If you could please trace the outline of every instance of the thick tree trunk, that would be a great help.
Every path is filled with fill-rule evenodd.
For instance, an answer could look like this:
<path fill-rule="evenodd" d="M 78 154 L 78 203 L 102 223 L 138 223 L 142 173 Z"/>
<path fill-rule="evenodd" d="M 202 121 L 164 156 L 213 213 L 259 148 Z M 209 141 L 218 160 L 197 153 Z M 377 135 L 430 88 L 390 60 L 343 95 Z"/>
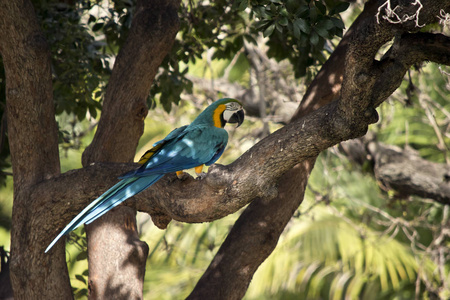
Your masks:
<path fill-rule="evenodd" d="M 55 251 L 58 255 L 54 257 L 44 254 L 46 230 L 49 226 L 35 212 L 35 198 L 30 196 L 30 187 L 42 181 L 60 174 L 56 121 L 55 123 L 49 49 L 35 17 L 34 9 L 29 1 L 0 0 L 0 51 L 3 58 L 6 74 L 6 88 L 8 133 L 14 178 L 14 198 L 12 222 L 13 222 L 11 242 L 11 278 L 15 299 L 70 299 L 72 295 L 65 260 L 64 245 L 58 245 Z"/>
<path fill-rule="evenodd" d="M 144 120 L 148 111 L 146 103 L 153 80 L 162 61 L 171 48 L 178 29 L 177 11 L 180 1 L 155 1 L 138 1 L 136 10 L 126 42 L 118 54 L 108 86 L 99 125 L 92 143 L 83 154 L 83 166 L 96 162 L 132 162 L 135 154 L 139 139 L 144 131 Z M 139 240 L 136 228 L 136 210 L 126 207 L 118 207 L 87 227 L 89 272 L 89 299 L 142 299 L 143 285 L 148 248 L 147 244 Z"/>

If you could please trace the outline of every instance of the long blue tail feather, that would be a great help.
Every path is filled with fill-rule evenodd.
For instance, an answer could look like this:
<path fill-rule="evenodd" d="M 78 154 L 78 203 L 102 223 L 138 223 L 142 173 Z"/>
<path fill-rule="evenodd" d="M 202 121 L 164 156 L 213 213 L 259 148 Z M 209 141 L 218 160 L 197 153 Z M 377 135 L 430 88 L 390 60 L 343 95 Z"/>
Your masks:
<path fill-rule="evenodd" d="M 133 177 L 124 179 L 120 181 L 91 203 L 72 220 L 58 235 L 50 244 L 45 251 L 47 253 L 62 236 L 72 231 L 83 224 L 89 224 L 107 212 L 127 199 L 133 196 L 147 188 L 161 178 L 164 174 L 157 174 L 157 175 L 142 177 Z"/>
<path fill-rule="evenodd" d="M 127 199 L 137 194 L 150 186 L 160 179 L 164 175 L 155 175 L 151 176 L 143 177 L 138 177 L 132 184 L 124 186 L 118 190 L 110 197 L 110 201 L 104 201 L 89 212 L 89 213 L 85 218 L 85 224 L 89 224 L 101 216 Z M 128 179 L 124 181 L 128 181 Z M 112 197 L 115 199 L 111 199 Z"/>

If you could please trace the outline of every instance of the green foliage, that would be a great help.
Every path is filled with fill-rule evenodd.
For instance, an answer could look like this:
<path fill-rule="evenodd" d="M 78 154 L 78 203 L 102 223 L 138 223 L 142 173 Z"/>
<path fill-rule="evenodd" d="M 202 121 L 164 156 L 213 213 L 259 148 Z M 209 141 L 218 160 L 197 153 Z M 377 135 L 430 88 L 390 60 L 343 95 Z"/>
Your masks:
<path fill-rule="evenodd" d="M 6 184 L 6 180 L 9 172 L 6 170 L 9 170 L 11 166 L 9 150 L 9 144 L 7 136 L 6 115 L 5 113 L 6 109 L 6 80 L 2 57 L 0 55 L 0 187 L 4 187 Z"/>
<path fill-rule="evenodd" d="M 55 1 L 49 1 L 36 6 L 37 14 L 51 51 L 55 107 L 57 114 L 66 113 L 76 115 L 80 121 L 86 118 L 87 111 L 95 118 L 97 114 L 97 110 L 101 108 L 100 101 L 102 97 L 102 89 L 110 72 L 108 56 L 103 53 L 104 43 L 96 40 L 94 35 L 90 33 L 88 25 L 94 21 L 90 18 L 85 22 L 84 14 L 86 10 L 92 9 L 91 3 L 82 1 L 77 5 L 72 6 Z"/>
<path fill-rule="evenodd" d="M 405 79 L 400 88 L 401 93 L 394 94 L 391 101 L 387 104 L 380 107 L 380 113 L 382 120 L 376 128 L 378 137 L 385 141 L 385 143 L 399 146 L 403 146 L 407 145 L 418 151 L 420 155 L 426 159 L 442 163 L 448 161 L 449 157 L 449 151 L 450 139 L 448 123 L 448 117 L 450 109 L 450 104 L 448 94 L 448 88 L 450 80 L 449 76 L 441 72 L 437 66 L 429 64 L 420 69 L 420 72 L 411 70 L 410 75 L 411 79 Z"/>
<path fill-rule="evenodd" d="M 294 67 L 297 77 L 305 76 L 309 67 L 323 63 L 327 59 L 322 52 L 332 50 L 326 45 L 326 41 L 336 36 L 342 37 L 344 25 L 338 13 L 344 11 L 349 7 L 349 3 L 340 1 L 294 1 L 268 0 L 252 1 L 244 0 L 236 2 L 240 10 L 244 10 L 248 5 L 251 9 L 250 18 L 258 20 L 253 24 L 252 31 L 254 35 L 258 32 L 263 32 L 264 37 L 269 38 L 267 44 L 269 48 L 268 55 L 278 60 L 288 59 Z"/>
<path fill-rule="evenodd" d="M 326 58 L 324 52 L 330 52 L 331 48 L 325 42 L 336 36 L 341 37 L 345 26 L 338 14 L 348 9 L 349 3 L 336 0 L 316 1 L 288 1 L 274 0 L 250 1 L 246 0 L 231 2 L 222 0 L 212 2 L 208 1 L 182 2 L 179 13 L 180 17 L 180 30 L 171 52 L 164 61 L 162 65 L 164 72 L 157 76 L 151 96 L 159 95 L 160 101 L 166 111 L 170 111 L 171 103 L 178 104 L 182 91 L 192 92 L 192 83 L 184 77 L 188 69 L 179 70 L 181 62 L 185 65 L 194 64 L 198 59 L 202 59 L 208 50 L 212 51 L 211 60 L 231 60 L 245 48 L 245 43 L 251 43 L 256 44 L 256 40 L 262 35 L 267 38 L 268 55 L 280 61 L 286 59 L 290 61 L 294 68 L 296 77 L 312 76 L 307 73 L 310 67 L 322 64 Z M 176 88 L 164 90 L 164 86 L 175 83 Z"/>
<path fill-rule="evenodd" d="M 192 94 L 193 83 L 184 76 L 188 72 L 188 68 L 185 68 L 181 73 L 176 70 L 165 70 L 158 75 L 157 79 L 153 85 L 151 90 L 151 94 L 155 95 L 160 94 L 159 101 L 160 99 L 160 103 L 166 112 L 170 112 L 172 107 L 172 103 L 178 105 L 180 101 L 180 97 L 181 93 L 185 91 Z M 154 106 L 151 101 L 150 107 Z"/>
<path fill-rule="evenodd" d="M 209 261 L 212 259 L 236 218 L 237 214 L 234 214 L 225 218 L 218 222 L 199 224 L 183 224 L 176 222 L 172 222 L 167 230 L 161 231 L 148 222 L 144 223 L 142 231 L 144 235 L 142 238 L 152 244 L 151 251 L 148 260 L 145 283 L 145 299 L 184 299 L 193 288 L 203 272 Z"/>

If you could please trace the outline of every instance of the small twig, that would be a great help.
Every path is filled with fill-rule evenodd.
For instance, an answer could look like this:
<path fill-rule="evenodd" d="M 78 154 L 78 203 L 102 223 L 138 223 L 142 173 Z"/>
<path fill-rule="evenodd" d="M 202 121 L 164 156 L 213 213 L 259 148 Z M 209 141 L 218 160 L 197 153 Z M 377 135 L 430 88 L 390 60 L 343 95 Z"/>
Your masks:
<path fill-rule="evenodd" d="M 222 77 L 223 78 L 228 81 L 230 73 L 233 67 L 234 67 L 238 60 L 240 56 L 244 51 L 244 48 L 241 48 L 234 56 L 233 58 L 227 67 L 225 68 L 224 73 Z"/>
<path fill-rule="evenodd" d="M 419 102 L 422 107 L 423 108 L 431 126 L 432 126 L 438 139 L 438 143 L 437 147 L 442 151 L 448 151 L 447 147 L 444 140 L 443 136 L 436 121 L 435 114 L 431 107 L 424 101 L 423 97 L 419 97 Z"/>
<path fill-rule="evenodd" d="M 440 74 L 443 74 L 447 76 L 450 76 L 450 73 L 443 70 L 441 65 L 439 65 L 439 67 L 438 67 L 440 72 L 442 73 Z"/>
<path fill-rule="evenodd" d="M 442 8 L 440 11 L 440 15 L 437 16 L 437 17 L 439 20 L 439 24 L 443 26 L 445 28 L 450 26 L 450 14 L 445 12 Z"/>
<path fill-rule="evenodd" d="M 379 18 L 384 8 L 385 15 L 382 16 L 382 18 L 390 23 L 395 24 L 401 24 L 410 21 L 415 20 L 416 27 L 420 28 L 425 26 L 425 24 L 421 25 L 419 23 L 419 16 L 420 12 L 423 7 L 420 1 L 421 0 L 417 0 L 410 5 L 414 6 L 419 5 L 415 13 L 411 15 L 405 13 L 401 18 L 397 12 L 397 10 L 402 7 L 398 5 L 392 9 L 391 5 L 390 0 L 386 0 L 386 2 L 381 5 L 378 9 L 378 13 L 376 13 L 377 23 L 380 24 Z"/>

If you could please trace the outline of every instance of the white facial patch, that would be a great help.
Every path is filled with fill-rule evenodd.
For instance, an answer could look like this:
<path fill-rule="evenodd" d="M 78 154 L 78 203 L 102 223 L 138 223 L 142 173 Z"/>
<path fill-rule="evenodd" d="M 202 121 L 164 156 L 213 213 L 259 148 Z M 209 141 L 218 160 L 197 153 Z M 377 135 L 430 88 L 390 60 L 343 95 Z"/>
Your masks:
<path fill-rule="evenodd" d="M 235 102 L 230 102 L 226 104 L 226 109 L 223 113 L 223 117 L 225 121 L 228 121 L 233 114 L 237 111 L 242 109 L 242 107 L 239 103 Z"/>

